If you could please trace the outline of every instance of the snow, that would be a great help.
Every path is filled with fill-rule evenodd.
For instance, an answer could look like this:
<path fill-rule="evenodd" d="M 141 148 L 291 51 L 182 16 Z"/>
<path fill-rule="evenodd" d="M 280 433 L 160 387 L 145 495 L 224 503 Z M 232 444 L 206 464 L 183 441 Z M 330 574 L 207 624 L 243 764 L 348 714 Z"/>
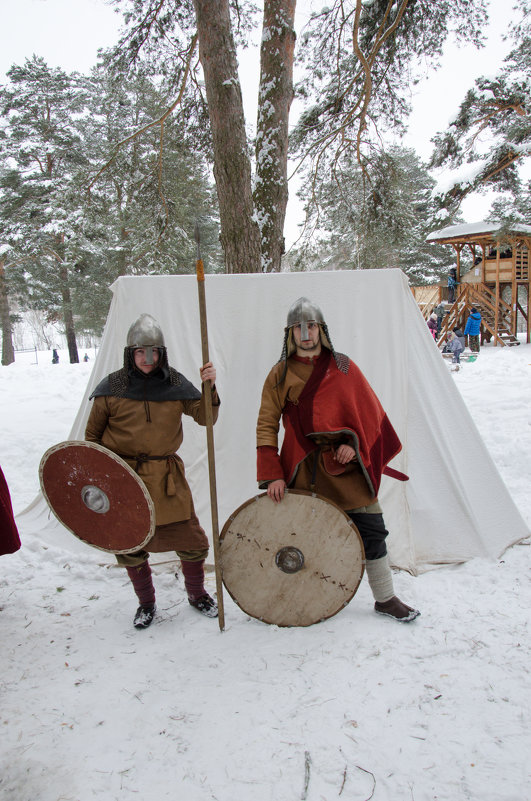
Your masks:
<path fill-rule="evenodd" d="M 447 193 L 454 185 L 461 184 L 472 184 L 483 169 L 485 165 L 484 159 L 473 162 L 468 162 L 455 169 L 453 168 L 447 170 L 443 170 L 441 174 L 437 177 L 437 182 L 432 192 L 434 196 Z"/>
<path fill-rule="evenodd" d="M 475 223 L 463 224 L 449 226 L 443 229 L 430 233 L 425 241 L 435 241 L 442 239 L 479 234 L 494 233 L 499 230 L 500 224 L 484 221 L 480 221 Z M 515 232 L 529 235 L 531 232 L 531 225 L 519 224 Z"/>
<path fill-rule="evenodd" d="M 21 531 L 23 546 L 18 553 L 2 557 L 0 583 L 2 756 L 0 760 L 0 796 L 3 801 L 175 800 L 194 801 L 333 801 L 462 801 L 520 801 L 529 796 L 531 739 L 528 717 L 531 701 L 529 623 L 531 595 L 529 542 L 509 549 L 498 562 L 480 559 L 416 576 L 395 574 L 396 593 L 422 610 L 421 618 L 407 626 L 374 614 L 366 580 L 348 607 L 326 622 L 302 629 L 283 629 L 250 619 L 225 595 L 226 631 L 220 633 L 216 622 L 201 616 L 188 605 L 174 562 L 154 568 L 159 613 L 150 629 L 138 632 L 131 626 L 136 603 L 128 578 L 102 553 L 86 547 L 78 554 L 45 544 L 36 534 Z M 51 366 L 51 353 L 17 354 L 16 364 L 0 368 L 1 461 L 17 513 L 33 498 L 38 488 L 37 467 L 45 448 L 67 438 L 93 364 L 69 365 L 63 349 L 59 365 Z M 531 344 L 512 348 L 484 347 L 478 360 L 451 374 L 469 407 L 480 432 L 525 521 L 531 524 L 531 495 L 529 491 Z M 214 576 L 208 574 L 208 587 L 214 591 Z"/>

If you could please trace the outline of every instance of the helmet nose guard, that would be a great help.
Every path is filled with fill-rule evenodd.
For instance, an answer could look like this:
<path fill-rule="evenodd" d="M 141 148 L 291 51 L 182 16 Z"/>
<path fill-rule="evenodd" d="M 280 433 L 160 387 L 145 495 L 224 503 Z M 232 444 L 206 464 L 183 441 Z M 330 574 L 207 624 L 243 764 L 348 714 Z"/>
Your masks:
<path fill-rule="evenodd" d="M 320 325 L 324 323 L 324 318 L 320 308 L 305 297 L 301 297 L 294 302 L 288 311 L 286 327 L 289 329 L 296 325 L 301 325 L 301 339 L 306 341 L 309 337 L 308 328 L 308 322 L 314 322 Z"/>

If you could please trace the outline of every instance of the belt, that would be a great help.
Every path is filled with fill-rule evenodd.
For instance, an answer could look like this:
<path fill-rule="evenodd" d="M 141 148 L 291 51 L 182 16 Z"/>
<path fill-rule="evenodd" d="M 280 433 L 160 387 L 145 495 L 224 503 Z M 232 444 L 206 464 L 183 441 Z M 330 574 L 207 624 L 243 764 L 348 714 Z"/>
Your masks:
<path fill-rule="evenodd" d="M 134 469 L 137 473 L 141 465 L 150 461 L 167 461 L 169 470 L 166 482 L 166 495 L 173 496 L 177 494 L 176 489 L 176 478 L 178 473 L 177 466 L 180 460 L 175 453 L 164 455 L 155 455 L 139 454 L 134 456 L 118 454 L 123 459 L 135 462 Z"/>

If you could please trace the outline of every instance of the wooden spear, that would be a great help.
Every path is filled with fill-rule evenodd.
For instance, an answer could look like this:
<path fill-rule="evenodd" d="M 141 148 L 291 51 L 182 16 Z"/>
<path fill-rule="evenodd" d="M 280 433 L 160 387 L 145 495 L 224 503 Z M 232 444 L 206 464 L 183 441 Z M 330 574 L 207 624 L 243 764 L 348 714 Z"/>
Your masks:
<path fill-rule="evenodd" d="M 218 620 L 220 631 L 224 631 L 225 625 L 224 616 L 223 587 L 220 555 L 218 514 L 215 463 L 211 383 L 209 379 L 205 383 L 205 397 L 207 440 L 211 508 L 212 530 L 218 609 Z M 200 250 L 200 235 L 199 226 L 196 221 L 194 235 L 197 246 L 196 272 L 197 276 L 203 365 L 210 361 L 209 355 L 204 268 Z"/>

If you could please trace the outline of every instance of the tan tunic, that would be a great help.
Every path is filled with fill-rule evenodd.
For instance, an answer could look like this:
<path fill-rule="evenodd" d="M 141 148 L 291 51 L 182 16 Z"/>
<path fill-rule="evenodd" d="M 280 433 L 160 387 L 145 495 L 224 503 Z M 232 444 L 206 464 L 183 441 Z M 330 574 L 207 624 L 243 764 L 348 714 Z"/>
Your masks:
<path fill-rule="evenodd" d="M 278 448 L 278 435 L 283 409 L 287 402 L 297 403 L 299 397 L 313 370 L 313 365 L 310 361 L 302 362 L 289 358 L 286 379 L 277 386 L 284 369 L 283 363 L 276 364 L 268 375 L 264 385 L 257 425 L 257 446 L 269 445 Z M 325 461 L 341 443 L 350 444 L 347 437 L 326 436 L 320 435 L 321 446 L 315 468 L 314 491 L 336 504 L 345 511 L 370 507 L 378 501 L 372 496 L 361 469 L 356 462 L 351 462 L 345 466 L 345 471 L 339 475 L 333 475 L 326 469 Z M 310 490 L 314 469 L 315 454 L 311 453 L 299 466 L 291 487 L 298 489 Z"/>
<path fill-rule="evenodd" d="M 101 444 L 120 456 L 134 469 L 145 484 L 154 503 L 157 527 L 189 519 L 195 516 L 191 492 L 186 479 L 183 461 L 176 454 L 183 440 L 182 414 L 190 415 L 199 425 L 206 425 L 204 393 L 201 400 L 147 401 L 140 401 L 107 396 L 96 397 L 86 426 L 85 439 Z M 214 423 L 217 419 L 219 410 L 219 399 L 214 389 L 212 397 Z M 152 539 L 149 544 L 149 550 L 158 550 Z M 162 456 L 167 458 L 142 460 L 146 457 Z M 167 550 L 169 543 L 165 541 L 163 550 Z M 186 547 L 196 547 L 191 541 Z"/>

